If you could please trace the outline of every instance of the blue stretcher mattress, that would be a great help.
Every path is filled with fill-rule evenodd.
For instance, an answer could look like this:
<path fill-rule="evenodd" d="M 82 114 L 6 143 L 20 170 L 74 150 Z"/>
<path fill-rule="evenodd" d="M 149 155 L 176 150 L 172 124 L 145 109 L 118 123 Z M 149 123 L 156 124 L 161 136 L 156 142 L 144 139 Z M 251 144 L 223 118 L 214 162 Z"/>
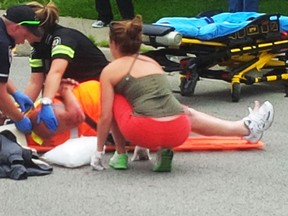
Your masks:
<path fill-rule="evenodd" d="M 248 12 L 239 12 L 235 13 L 222 13 L 215 15 L 211 17 L 198 17 L 200 18 L 192 17 L 166 17 L 162 18 L 155 23 L 154 24 L 174 27 L 176 31 L 180 33 L 185 37 L 191 37 L 196 38 L 202 40 L 211 40 L 215 38 L 225 36 L 240 30 L 246 26 L 250 23 L 255 19 L 265 14 L 264 13 Z M 280 31 L 288 31 L 288 17 L 280 15 L 279 19 L 280 27 Z M 277 19 L 276 15 L 271 17 L 271 19 Z"/>

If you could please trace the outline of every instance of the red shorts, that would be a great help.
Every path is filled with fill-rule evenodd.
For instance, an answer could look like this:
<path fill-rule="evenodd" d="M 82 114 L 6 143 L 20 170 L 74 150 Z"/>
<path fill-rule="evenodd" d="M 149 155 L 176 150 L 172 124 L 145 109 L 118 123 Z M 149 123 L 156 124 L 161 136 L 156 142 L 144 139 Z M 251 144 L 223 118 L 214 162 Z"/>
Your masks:
<path fill-rule="evenodd" d="M 124 97 L 120 95 L 115 95 L 114 102 L 113 110 L 115 119 L 121 132 L 128 141 L 135 145 L 137 145 L 151 149 L 157 150 L 161 147 L 172 148 L 181 145 L 188 137 L 191 130 L 191 126 L 190 122 L 188 118 L 185 114 L 181 115 L 177 118 L 169 121 L 158 121 L 151 118 L 150 117 L 138 116 L 133 115 L 132 107 Z"/>

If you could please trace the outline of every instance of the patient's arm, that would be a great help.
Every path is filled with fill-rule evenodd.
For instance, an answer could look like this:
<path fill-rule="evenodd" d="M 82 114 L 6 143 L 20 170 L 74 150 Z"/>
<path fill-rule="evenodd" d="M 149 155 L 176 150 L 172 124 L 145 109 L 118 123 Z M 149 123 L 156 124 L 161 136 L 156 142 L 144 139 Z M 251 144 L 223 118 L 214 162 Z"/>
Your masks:
<path fill-rule="evenodd" d="M 62 127 L 58 129 L 57 132 L 60 133 L 62 132 L 78 126 L 85 120 L 85 115 L 81 106 L 79 102 L 73 93 L 72 89 L 73 90 L 74 86 L 68 84 L 63 85 L 65 84 L 61 85 L 60 95 L 62 96 L 62 99 L 65 107 L 65 111 L 61 110 L 61 111 L 57 110 L 59 117 L 56 113 L 56 116 L 60 122 Z M 56 110 L 56 107 L 53 109 Z"/>
<path fill-rule="evenodd" d="M 62 103 L 52 104 L 55 114 L 55 115 L 58 120 L 59 125 L 55 132 L 51 132 L 42 121 L 40 124 L 36 124 L 36 119 L 40 110 L 39 106 L 35 109 L 33 111 L 29 116 L 32 122 L 33 126 L 33 131 L 39 136 L 44 139 L 50 139 L 53 135 L 65 132 L 66 131 L 78 126 L 84 121 L 85 117 L 82 107 L 73 93 L 72 90 L 74 86 L 67 84 L 63 84 L 59 92 L 62 99 Z"/>

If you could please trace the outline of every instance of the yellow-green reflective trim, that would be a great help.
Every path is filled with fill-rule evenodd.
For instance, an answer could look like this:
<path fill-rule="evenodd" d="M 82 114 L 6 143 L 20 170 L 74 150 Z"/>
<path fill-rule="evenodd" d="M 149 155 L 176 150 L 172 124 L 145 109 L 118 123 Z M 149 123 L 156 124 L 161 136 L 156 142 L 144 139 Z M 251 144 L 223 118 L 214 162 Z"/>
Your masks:
<path fill-rule="evenodd" d="M 44 142 L 44 140 L 33 131 L 32 130 L 31 136 L 34 142 L 35 141 L 37 144 L 42 145 Z"/>
<path fill-rule="evenodd" d="M 52 54 L 51 55 L 53 56 L 59 54 L 63 54 L 67 55 L 71 58 L 74 58 L 75 51 L 71 48 L 67 46 L 63 45 L 59 45 L 55 46 L 52 50 Z"/>
<path fill-rule="evenodd" d="M 30 66 L 34 68 L 37 67 L 43 67 L 43 63 L 41 59 L 33 59 L 29 58 L 29 62 Z"/>

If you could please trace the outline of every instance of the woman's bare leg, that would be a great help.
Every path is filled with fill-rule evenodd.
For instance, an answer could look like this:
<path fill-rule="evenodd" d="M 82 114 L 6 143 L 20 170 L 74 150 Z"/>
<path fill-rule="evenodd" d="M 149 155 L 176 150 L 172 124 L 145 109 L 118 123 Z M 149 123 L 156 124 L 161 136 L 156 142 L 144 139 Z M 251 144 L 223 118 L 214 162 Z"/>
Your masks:
<path fill-rule="evenodd" d="M 126 141 L 117 124 L 115 120 L 113 118 L 112 122 L 111 131 L 115 142 L 116 152 L 117 150 L 118 154 L 122 154 L 126 153 L 125 144 L 126 146 Z"/>

